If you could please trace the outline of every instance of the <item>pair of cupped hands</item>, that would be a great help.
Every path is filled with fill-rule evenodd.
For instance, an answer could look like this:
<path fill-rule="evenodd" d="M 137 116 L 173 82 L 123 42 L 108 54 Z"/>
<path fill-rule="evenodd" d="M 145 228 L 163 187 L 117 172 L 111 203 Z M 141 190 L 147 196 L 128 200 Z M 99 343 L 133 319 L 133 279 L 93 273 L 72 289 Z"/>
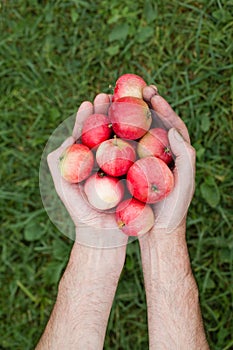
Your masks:
<path fill-rule="evenodd" d="M 89 205 L 84 192 L 82 184 L 71 184 L 62 178 L 59 169 L 59 158 L 65 149 L 73 144 L 80 138 L 83 124 L 87 117 L 94 113 L 107 114 L 111 101 L 112 96 L 104 93 L 99 93 L 95 98 L 93 103 L 86 101 L 81 104 L 77 113 L 72 135 L 65 140 L 59 148 L 49 154 L 47 159 L 49 167 L 57 193 L 66 208 L 74 223 L 76 230 L 76 241 L 82 244 L 95 247 L 115 247 L 127 244 L 128 238 L 118 227 L 115 220 L 115 214 L 103 212 L 94 209 Z M 143 88 L 143 98 L 153 110 L 164 126 L 168 131 L 168 136 L 172 153 L 174 154 L 175 163 L 173 171 L 175 183 L 173 191 L 163 200 L 152 205 L 155 216 L 155 222 L 153 228 L 146 234 L 153 234 L 154 231 L 160 230 L 169 234 L 173 232 L 186 221 L 187 212 L 194 193 L 195 185 L 195 150 L 191 145 L 188 131 L 186 126 L 181 119 L 174 111 L 165 99 L 159 95 L 156 87 L 152 85 Z"/>

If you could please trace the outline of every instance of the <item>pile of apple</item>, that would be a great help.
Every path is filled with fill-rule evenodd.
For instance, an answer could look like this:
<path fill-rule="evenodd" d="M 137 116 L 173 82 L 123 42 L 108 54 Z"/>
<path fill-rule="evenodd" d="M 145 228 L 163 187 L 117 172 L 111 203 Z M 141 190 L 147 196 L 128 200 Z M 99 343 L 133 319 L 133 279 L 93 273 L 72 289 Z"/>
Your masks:
<path fill-rule="evenodd" d="M 155 218 L 151 205 L 162 200 L 172 191 L 174 184 L 174 178 L 170 166 L 173 160 L 166 130 L 158 127 L 152 127 L 152 116 L 149 106 L 142 98 L 142 90 L 146 85 L 145 81 L 139 76 L 132 74 L 124 74 L 117 80 L 108 114 L 92 114 L 85 121 L 83 125 L 80 139 L 74 144 L 66 149 L 60 158 L 60 167 L 62 178 L 71 183 L 82 183 L 86 199 L 93 208 L 103 211 L 114 208 L 117 226 L 128 236 L 136 236 L 148 232 L 154 224 Z"/>

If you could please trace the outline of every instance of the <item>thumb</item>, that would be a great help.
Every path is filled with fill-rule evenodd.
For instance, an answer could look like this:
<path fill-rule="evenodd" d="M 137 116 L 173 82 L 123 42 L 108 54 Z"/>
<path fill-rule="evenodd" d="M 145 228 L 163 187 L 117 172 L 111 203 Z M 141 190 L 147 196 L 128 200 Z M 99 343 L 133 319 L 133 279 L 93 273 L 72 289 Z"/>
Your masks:
<path fill-rule="evenodd" d="M 185 124 L 182 119 L 178 116 L 167 101 L 161 96 L 157 94 L 151 98 L 151 104 L 153 109 L 156 113 L 167 129 L 174 128 L 175 128 L 181 132 L 185 140 L 190 143 L 190 140 L 187 128 Z"/>
<path fill-rule="evenodd" d="M 71 136 L 64 141 L 60 147 L 59 147 L 54 151 L 49 154 L 48 153 L 47 160 L 48 164 L 51 174 L 54 179 L 58 179 L 62 176 L 60 176 L 60 172 L 58 166 L 59 158 L 65 150 L 65 149 L 73 144 L 74 144 L 75 141 L 73 137 Z"/>
<path fill-rule="evenodd" d="M 171 128 L 168 132 L 168 137 L 173 155 L 174 153 L 176 166 L 181 166 L 181 165 L 185 166 L 188 164 L 185 164 L 188 160 L 194 167 L 195 163 L 196 153 L 194 147 L 193 149 L 192 145 L 185 141 L 181 134 L 174 128 Z"/>
<path fill-rule="evenodd" d="M 53 180 L 56 191 L 60 197 L 61 199 L 62 197 L 63 188 L 71 185 L 63 179 L 59 168 L 59 158 L 65 150 L 65 149 L 73 144 L 74 144 L 75 139 L 71 136 L 64 141 L 60 147 L 59 147 L 54 151 L 49 154 L 48 153 L 47 160 L 48 166 Z"/>
<path fill-rule="evenodd" d="M 175 128 L 169 129 L 168 136 L 169 140 L 171 149 L 175 157 L 175 165 L 174 172 L 175 182 L 178 187 L 182 188 L 182 192 L 188 194 L 189 192 L 192 197 L 194 191 L 195 185 L 195 165 L 196 153 L 194 148 L 187 142 L 183 138 L 179 132 Z"/>

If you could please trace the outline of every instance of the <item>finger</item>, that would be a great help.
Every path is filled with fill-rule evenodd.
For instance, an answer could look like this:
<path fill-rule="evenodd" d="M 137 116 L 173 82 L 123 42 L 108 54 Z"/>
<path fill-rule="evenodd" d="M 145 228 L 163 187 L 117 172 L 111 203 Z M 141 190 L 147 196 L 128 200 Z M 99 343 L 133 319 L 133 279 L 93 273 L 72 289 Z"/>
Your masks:
<path fill-rule="evenodd" d="M 153 96 L 158 94 L 158 90 L 156 86 L 154 85 L 150 85 L 143 88 L 143 98 L 145 101 L 150 102 L 152 97 L 153 97 Z"/>
<path fill-rule="evenodd" d="M 109 106 L 110 104 L 110 100 L 109 95 L 102 93 L 96 96 L 94 100 L 94 113 L 107 115 Z"/>
<path fill-rule="evenodd" d="M 87 203 L 81 184 L 72 184 L 67 181 L 62 177 L 59 165 L 60 161 L 60 158 L 65 150 L 70 146 L 74 144 L 75 140 L 72 136 L 67 138 L 60 147 L 48 155 L 47 160 L 50 171 L 54 184 L 54 186 L 58 195 L 61 199 L 66 208 L 74 222 L 76 222 L 80 219 L 77 213 L 81 214 L 80 218 L 84 217 L 87 221 L 95 219 L 97 214 L 93 211 Z"/>
<path fill-rule="evenodd" d="M 92 103 L 88 101 L 84 101 L 80 106 L 76 115 L 76 117 L 75 124 L 73 130 L 72 135 L 76 141 L 81 135 L 81 133 L 84 121 L 92 114 L 94 113 L 93 103 L 92 105 Z"/>
<path fill-rule="evenodd" d="M 176 157 L 176 163 L 180 164 L 182 160 L 186 157 L 191 157 L 191 160 L 192 164 L 195 159 L 195 150 L 190 143 L 187 142 L 179 132 L 175 128 L 171 128 L 168 132 L 168 136 L 172 151 Z"/>
<path fill-rule="evenodd" d="M 87 245 L 94 247 L 114 248 L 115 247 L 125 245 L 127 244 L 128 238 L 118 227 L 116 223 L 115 214 L 111 213 L 103 213 L 97 212 L 88 206 L 89 211 L 87 216 L 82 215 L 78 227 L 76 231 L 76 238 L 78 242 Z M 81 212 L 83 210 L 81 206 Z"/>
<path fill-rule="evenodd" d="M 175 112 L 164 98 L 159 95 L 154 95 L 151 99 L 151 104 L 153 109 L 164 124 L 165 127 L 169 129 L 172 128 L 176 128 L 187 142 L 190 143 L 190 139 L 189 134 L 187 128 L 185 124 L 181 119 Z"/>
<path fill-rule="evenodd" d="M 95 247 L 113 247 L 127 244 L 128 237 L 118 228 L 115 218 L 115 214 L 109 213 L 107 216 L 105 212 L 100 212 L 91 207 L 88 201 L 84 191 L 83 185 L 77 184 L 70 184 L 64 183 L 62 189 L 62 193 L 61 197 L 65 206 L 69 213 L 74 223 L 76 223 L 77 229 L 77 236 L 76 238 L 79 243 Z"/>

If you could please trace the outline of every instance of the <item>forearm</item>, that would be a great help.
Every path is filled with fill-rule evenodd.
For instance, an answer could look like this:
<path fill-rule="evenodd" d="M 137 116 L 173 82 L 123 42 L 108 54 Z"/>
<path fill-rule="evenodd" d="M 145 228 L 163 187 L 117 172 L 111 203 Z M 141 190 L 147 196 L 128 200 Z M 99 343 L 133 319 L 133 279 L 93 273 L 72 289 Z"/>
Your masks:
<path fill-rule="evenodd" d="M 148 307 L 148 321 L 150 345 L 150 349 L 161 350 L 159 349 L 200 350 L 209 349 L 206 339 L 199 305 L 198 292 L 197 286 L 191 270 L 190 262 L 185 237 L 185 227 L 183 226 L 174 232 L 169 234 L 163 231 L 156 231 L 152 232 L 140 240 L 141 253 Z"/>
<path fill-rule="evenodd" d="M 102 349 L 109 315 L 125 257 L 125 247 L 103 250 L 81 246 L 75 242 L 68 265 L 59 285 L 59 289 L 56 303 L 51 316 L 44 333 L 36 349 L 37 350 L 61 350 L 65 349 L 74 350 L 85 349 L 90 350 L 95 349 Z"/>

